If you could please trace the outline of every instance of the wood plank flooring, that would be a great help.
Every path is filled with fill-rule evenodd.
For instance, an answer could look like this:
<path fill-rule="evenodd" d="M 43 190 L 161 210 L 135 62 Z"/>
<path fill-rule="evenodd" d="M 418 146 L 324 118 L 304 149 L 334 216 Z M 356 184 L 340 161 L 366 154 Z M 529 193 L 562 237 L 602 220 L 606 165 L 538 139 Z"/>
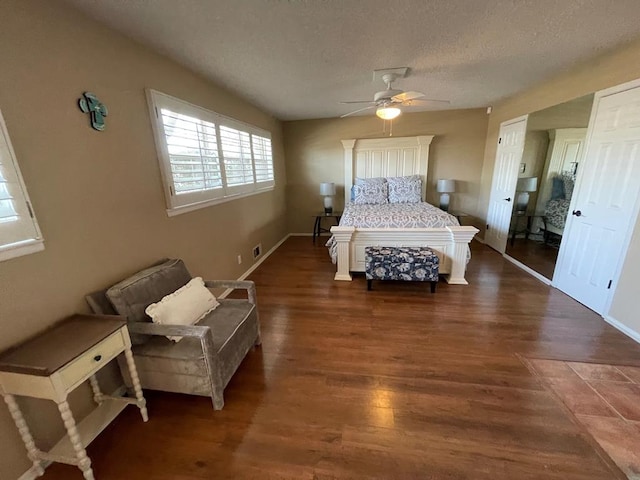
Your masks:
<path fill-rule="evenodd" d="M 136 408 L 129 407 L 88 449 L 98 479 L 134 479 L 187 480 L 224 478 L 287 479 L 550 479 L 574 480 L 626 478 L 556 397 L 520 360 L 524 357 L 640 366 L 640 346 L 612 328 L 595 314 L 558 291 L 545 286 L 482 245 L 474 244 L 468 277 L 470 286 L 454 286 L 441 282 L 436 294 L 430 294 L 428 284 L 376 283 L 370 293 L 362 276 L 351 282 L 333 282 L 334 269 L 325 249 L 306 236 L 289 239 L 250 276 L 257 283 L 264 346 L 250 353 L 225 392 L 225 409 L 215 413 L 208 398 L 146 391 L 151 421 L 143 425 Z M 54 464 L 46 470 L 44 480 L 83 478 L 77 468 Z"/>

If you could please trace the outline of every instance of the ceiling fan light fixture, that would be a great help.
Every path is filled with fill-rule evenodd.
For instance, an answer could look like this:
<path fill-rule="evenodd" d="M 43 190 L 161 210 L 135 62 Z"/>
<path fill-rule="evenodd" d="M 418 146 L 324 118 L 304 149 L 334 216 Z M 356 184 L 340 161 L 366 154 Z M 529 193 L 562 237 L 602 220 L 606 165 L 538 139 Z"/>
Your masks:
<path fill-rule="evenodd" d="M 384 120 L 390 120 L 394 119 L 399 116 L 401 112 L 400 108 L 394 107 L 381 107 L 376 110 L 376 115 L 380 118 Z"/>

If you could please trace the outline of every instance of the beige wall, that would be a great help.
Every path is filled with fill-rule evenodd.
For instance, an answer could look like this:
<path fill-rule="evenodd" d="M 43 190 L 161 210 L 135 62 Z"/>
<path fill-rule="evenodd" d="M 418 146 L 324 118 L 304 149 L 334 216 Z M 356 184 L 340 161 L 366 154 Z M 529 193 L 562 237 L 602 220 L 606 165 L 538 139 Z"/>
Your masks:
<path fill-rule="evenodd" d="M 22 340 L 74 311 L 86 311 L 83 294 L 110 284 L 160 258 L 168 256 L 183 257 L 193 273 L 212 278 L 236 278 L 252 265 L 251 248 L 261 241 L 266 252 L 286 234 L 285 173 L 280 122 L 193 73 L 102 26 L 58 2 L 7 0 L 0 3 L 0 61 L 0 104 L 46 243 L 46 251 L 0 263 L 0 350 Z M 274 141 L 276 190 L 170 218 L 166 214 L 158 164 L 144 91 L 147 86 L 272 131 Z M 29 467 L 22 443 L 5 407 L 0 407 L 0 479 L 15 479 Z M 94 91 L 109 108 L 106 131 L 101 133 L 91 130 L 88 117 L 79 111 L 76 101 L 84 90 Z M 38 421 L 37 436 L 46 444 L 61 433 L 61 423 L 54 409 L 27 402 L 26 408 Z M 81 412 L 87 410 L 89 394 L 83 390 L 75 403 Z M 236 254 L 242 254 L 245 263 L 237 265 Z"/>
<path fill-rule="evenodd" d="M 545 108 L 606 88 L 640 78 L 640 40 L 633 43 L 612 51 L 571 69 L 565 73 L 536 87 L 514 96 L 495 106 L 489 120 L 488 130 L 481 183 L 480 215 L 486 219 L 500 123 L 513 118 Z M 636 332 L 640 332 L 640 322 L 634 310 L 637 293 L 637 272 L 640 267 L 640 223 L 636 219 L 634 232 L 630 246 L 626 256 L 623 270 L 610 311 L 611 316 Z"/>
<path fill-rule="evenodd" d="M 284 140 L 287 163 L 287 200 L 290 232 L 311 233 L 313 226 L 312 214 L 322 210 L 322 199 L 319 194 L 319 183 L 327 181 L 336 183 L 338 190 L 335 200 L 337 209 L 342 209 L 344 205 L 344 151 L 340 140 L 352 138 L 371 138 L 382 137 L 383 121 L 373 115 L 365 116 L 284 122 Z M 435 191 L 435 183 L 438 178 L 453 178 L 457 180 L 458 192 L 452 195 L 452 210 L 461 210 L 475 216 L 478 210 L 479 181 L 482 169 L 482 152 L 486 136 L 487 116 L 483 109 L 406 113 L 393 122 L 393 136 L 436 135 L 430 147 L 427 202 L 438 204 L 438 195 Z M 470 218 L 467 223 L 478 223 L 478 219 Z"/>

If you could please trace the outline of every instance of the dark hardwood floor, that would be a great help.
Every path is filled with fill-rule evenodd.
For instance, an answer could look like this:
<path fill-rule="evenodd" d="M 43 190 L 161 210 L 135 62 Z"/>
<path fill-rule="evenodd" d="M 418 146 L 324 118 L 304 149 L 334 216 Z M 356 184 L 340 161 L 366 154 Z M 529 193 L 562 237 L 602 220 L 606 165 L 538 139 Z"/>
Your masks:
<path fill-rule="evenodd" d="M 507 241 L 506 252 L 508 255 L 526 265 L 538 273 L 551 280 L 553 277 L 558 254 L 558 247 L 548 245 L 540 241 L 522 238 L 516 238 L 512 246 L 511 241 Z"/>
<path fill-rule="evenodd" d="M 133 479 L 184 480 L 228 478 L 286 479 L 447 479 L 500 480 L 553 479 L 564 480 L 625 478 L 560 401 L 523 363 L 522 357 L 640 366 L 640 346 L 615 330 L 590 310 L 518 269 L 489 248 L 474 243 L 467 287 L 440 283 L 436 294 L 429 294 L 429 284 L 377 283 L 369 293 L 362 275 L 351 282 L 333 282 L 334 269 L 324 248 L 304 236 L 288 240 L 250 276 L 257 283 L 264 346 L 250 353 L 225 392 L 225 409 L 215 413 L 208 398 L 146 391 L 151 421 L 143 425 L 136 408 L 130 407 L 87 448 L 98 480 Z M 51 465 L 45 473 L 44 480 L 83 478 L 74 466 Z"/>

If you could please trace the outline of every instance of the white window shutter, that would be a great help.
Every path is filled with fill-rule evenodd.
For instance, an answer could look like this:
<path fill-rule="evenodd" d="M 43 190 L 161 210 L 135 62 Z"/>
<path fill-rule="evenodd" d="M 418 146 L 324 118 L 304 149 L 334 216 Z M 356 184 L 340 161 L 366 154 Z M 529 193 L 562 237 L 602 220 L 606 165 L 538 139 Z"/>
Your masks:
<path fill-rule="evenodd" d="M 42 249 L 42 239 L 38 225 L 32 210 L 28 196 L 15 156 L 4 120 L 0 112 L 0 260 L 10 258 Z M 36 244 L 40 244 L 38 248 L 32 248 Z"/>
<path fill-rule="evenodd" d="M 150 109 L 168 206 L 167 212 L 170 216 L 230 200 L 235 197 L 249 195 L 273 188 L 274 184 L 273 159 L 270 132 L 202 108 L 153 90 L 147 90 Z"/>

